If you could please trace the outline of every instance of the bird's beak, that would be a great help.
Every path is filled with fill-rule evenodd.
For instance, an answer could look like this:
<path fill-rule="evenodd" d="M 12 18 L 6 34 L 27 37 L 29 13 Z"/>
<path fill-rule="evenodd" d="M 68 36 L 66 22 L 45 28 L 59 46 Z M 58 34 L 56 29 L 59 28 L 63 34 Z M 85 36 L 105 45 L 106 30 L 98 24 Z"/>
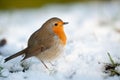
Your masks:
<path fill-rule="evenodd" d="M 64 25 L 68 24 L 68 22 L 63 22 L 63 26 Z"/>

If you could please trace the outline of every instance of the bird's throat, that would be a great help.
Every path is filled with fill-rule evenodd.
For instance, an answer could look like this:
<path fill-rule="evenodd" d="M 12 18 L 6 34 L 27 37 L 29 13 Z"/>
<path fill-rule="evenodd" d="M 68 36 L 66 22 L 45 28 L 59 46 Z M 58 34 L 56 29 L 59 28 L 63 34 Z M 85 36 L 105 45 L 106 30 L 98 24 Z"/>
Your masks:
<path fill-rule="evenodd" d="M 53 30 L 55 33 L 61 40 L 64 45 L 66 44 L 66 40 L 67 40 L 63 27 L 54 27 Z"/>

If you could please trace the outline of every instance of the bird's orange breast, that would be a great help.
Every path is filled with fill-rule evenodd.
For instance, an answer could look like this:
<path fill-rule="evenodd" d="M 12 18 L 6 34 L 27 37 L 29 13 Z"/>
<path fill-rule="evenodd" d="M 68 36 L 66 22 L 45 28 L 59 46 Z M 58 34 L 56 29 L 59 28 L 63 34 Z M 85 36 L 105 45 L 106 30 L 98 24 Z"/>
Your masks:
<path fill-rule="evenodd" d="M 64 45 L 66 44 L 66 40 L 67 40 L 63 27 L 64 26 L 59 26 L 57 27 L 53 27 L 53 30 L 55 34 L 59 37 Z"/>

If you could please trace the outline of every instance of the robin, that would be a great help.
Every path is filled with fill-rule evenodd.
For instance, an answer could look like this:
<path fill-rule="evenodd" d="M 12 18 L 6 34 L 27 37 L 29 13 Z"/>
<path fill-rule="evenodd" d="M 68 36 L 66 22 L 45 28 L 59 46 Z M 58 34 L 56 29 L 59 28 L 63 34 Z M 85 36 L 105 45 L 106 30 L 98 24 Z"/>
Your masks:
<path fill-rule="evenodd" d="M 68 24 L 68 22 L 64 22 L 60 19 L 56 17 L 55 17 L 53 18 L 52 18 L 45 22 L 40 29 L 39 29 L 31 35 L 28 41 L 28 44 L 26 48 L 18 52 L 17 53 L 10 56 L 5 59 L 5 63 L 6 62 L 12 59 L 24 54 L 25 56 L 22 60 L 22 61 L 33 56 L 37 57 L 45 66 L 46 67 L 47 67 L 44 63 L 44 61 L 51 61 L 59 56 L 63 50 L 65 45 L 66 45 L 66 41 L 67 39 L 65 34 L 63 25 Z"/>

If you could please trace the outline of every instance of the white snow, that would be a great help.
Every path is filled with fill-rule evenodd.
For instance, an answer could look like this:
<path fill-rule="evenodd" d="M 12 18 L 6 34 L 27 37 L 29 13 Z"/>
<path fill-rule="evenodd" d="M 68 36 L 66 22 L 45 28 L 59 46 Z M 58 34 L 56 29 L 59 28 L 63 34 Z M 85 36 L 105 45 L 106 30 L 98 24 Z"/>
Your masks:
<path fill-rule="evenodd" d="M 109 52 L 115 62 L 120 63 L 120 33 L 115 29 L 120 29 L 120 11 L 119 6 L 120 8 L 119 2 L 111 2 L 107 3 L 90 3 L 80 4 L 58 5 L 52 4 L 54 5 L 48 5 L 44 7 L 37 9 L 14 10 L 12 11 L 0 11 L 0 39 L 6 38 L 7 42 L 6 46 L 0 47 L 0 52 L 2 53 L 0 56 L 0 65 L 4 68 L 1 72 L 1 74 L 6 77 L 0 77 L 0 80 L 90 80 L 120 80 L 120 76 L 114 76 L 110 77 L 109 74 L 106 74 L 102 71 L 104 71 L 104 67 L 106 63 L 110 63 L 109 56 L 108 58 L 107 52 Z M 62 19 L 64 21 L 69 22 L 69 24 L 65 26 L 65 31 L 68 39 L 65 51 L 63 56 L 60 58 L 58 60 L 54 66 L 51 66 L 48 62 L 47 66 L 54 70 L 50 71 L 46 70 L 46 68 L 35 58 L 30 58 L 24 63 L 25 67 L 29 67 L 28 71 L 23 72 L 20 60 L 22 60 L 22 57 L 19 57 L 12 60 L 6 63 L 4 63 L 4 58 L 5 58 L 23 49 L 27 46 L 27 41 L 32 33 L 41 27 L 42 24 L 51 17 L 58 17 Z M 120 66 L 119 66 L 115 69 L 119 71 L 120 73 Z M 8 71 L 13 71 L 13 73 L 12 73 Z"/>

